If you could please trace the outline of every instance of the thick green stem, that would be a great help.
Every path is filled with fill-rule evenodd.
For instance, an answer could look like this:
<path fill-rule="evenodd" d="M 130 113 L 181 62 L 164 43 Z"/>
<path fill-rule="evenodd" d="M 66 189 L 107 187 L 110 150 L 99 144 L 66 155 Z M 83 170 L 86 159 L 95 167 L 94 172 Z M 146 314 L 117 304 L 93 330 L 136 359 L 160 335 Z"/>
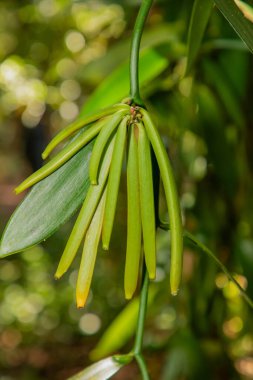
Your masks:
<path fill-rule="evenodd" d="M 133 32 L 130 57 L 130 96 L 133 103 L 140 106 L 144 105 L 142 100 L 141 100 L 139 88 L 139 58 L 140 44 L 143 31 L 148 14 L 154 0 L 143 0 L 136 20 Z"/>
<path fill-rule="evenodd" d="M 135 342 L 133 350 L 134 356 L 138 364 L 143 380 L 149 380 L 149 376 L 147 367 L 144 359 L 142 355 L 142 351 L 143 339 L 145 319 L 146 315 L 147 305 L 149 286 L 149 278 L 148 273 L 146 269 L 144 269 L 144 279 L 140 297 L 139 312 L 137 326 Z"/>

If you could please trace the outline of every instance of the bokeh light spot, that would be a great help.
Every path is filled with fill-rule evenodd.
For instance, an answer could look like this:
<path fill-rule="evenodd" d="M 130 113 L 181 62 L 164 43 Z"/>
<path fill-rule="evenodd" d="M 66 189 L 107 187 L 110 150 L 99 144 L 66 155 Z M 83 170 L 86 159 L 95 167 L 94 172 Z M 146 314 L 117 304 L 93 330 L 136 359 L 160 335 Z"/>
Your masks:
<path fill-rule="evenodd" d="M 64 101 L 61 105 L 59 111 L 62 118 L 69 121 L 75 119 L 78 115 L 79 111 L 78 107 L 75 103 L 68 101 Z"/>
<path fill-rule="evenodd" d="M 84 315 L 83 315 L 80 320 L 79 325 L 80 330 L 85 334 L 90 335 L 97 333 L 101 326 L 101 322 L 100 318 L 96 315 L 92 313 L 88 313 Z"/>
<path fill-rule="evenodd" d="M 67 47 L 72 53 L 76 53 L 83 49 L 85 46 L 85 41 L 84 37 L 80 32 L 76 31 L 69 31 L 66 36 L 65 38 L 65 42 Z"/>

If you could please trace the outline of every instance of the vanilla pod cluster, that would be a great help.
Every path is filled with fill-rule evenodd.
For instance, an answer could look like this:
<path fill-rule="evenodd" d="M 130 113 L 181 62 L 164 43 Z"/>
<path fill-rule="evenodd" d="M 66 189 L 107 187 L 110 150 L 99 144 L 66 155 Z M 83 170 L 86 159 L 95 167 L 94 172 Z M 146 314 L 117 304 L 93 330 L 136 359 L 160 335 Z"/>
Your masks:
<path fill-rule="evenodd" d="M 169 214 L 171 247 L 170 252 L 170 281 L 171 291 L 173 295 L 177 294 L 180 285 L 182 266 L 183 234 L 180 207 L 173 172 L 168 156 L 158 132 L 148 112 L 143 107 L 122 103 L 115 105 L 76 121 L 57 134 L 48 145 L 42 155 L 45 160 L 59 144 L 70 137 L 76 136 L 67 144 L 40 169 L 29 177 L 17 187 L 16 192 L 20 192 L 35 184 L 55 171 L 87 144 L 96 138 L 90 159 L 89 166 L 90 186 L 61 258 L 55 275 L 58 279 L 67 271 L 74 259 L 82 243 L 83 247 L 76 288 L 76 299 L 78 308 L 84 306 L 88 296 L 95 265 L 98 247 L 101 239 L 103 250 L 108 250 L 113 228 L 123 160 L 126 152 L 127 170 L 127 239 L 124 284 L 125 298 L 131 299 L 137 287 L 139 272 L 142 262 L 142 248 L 144 253 L 145 263 L 150 279 L 155 279 L 156 273 L 156 221 L 154 200 L 153 175 L 151 152 L 152 147 L 160 172 L 161 180 L 163 184 Z"/>

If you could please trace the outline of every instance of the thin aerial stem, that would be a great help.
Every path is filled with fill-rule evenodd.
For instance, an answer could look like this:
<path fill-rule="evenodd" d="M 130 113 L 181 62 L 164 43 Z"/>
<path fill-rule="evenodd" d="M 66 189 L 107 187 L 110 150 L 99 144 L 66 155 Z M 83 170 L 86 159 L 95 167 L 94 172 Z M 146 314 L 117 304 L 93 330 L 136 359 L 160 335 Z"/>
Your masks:
<path fill-rule="evenodd" d="M 139 86 L 139 58 L 140 44 L 143 31 L 148 14 L 154 0 L 143 0 L 136 20 L 133 33 L 130 56 L 130 93 L 131 101 L 135 104 L 140 106 L 144 105 L 142 99 L 141 101 Z"/>
<path fill-rule="evenodd" d="M 145 316 L 146 318 L 147 305 L 149 286 L 149 277 L 148 273 L 146 269 L 144 269 L 144 279 L 140 297 L 139 310 L 139 312 L 137 324 L 136 337 L 134 346 L 133 351 L 134 356 L 138 364 L 143 380 L 149 380 L 149 376 L 147 367 L 144 359 L 142 355 L 143 337 L 144 332 Z"/>
<path fill-rule="evenodd" d="M 150 380 L 150 379 L 146 363 L 142 355 L 138 354 L 137 355 L 136 353 L 135 358 L 138 364 L 140 371 L 142 375 L 142 379 L 145 380 Z"/>
<path fill-rule="evenodd" d="M 238 289 L 241 295 L 250 307 L 253 308 L 253 301 L 247 294 L 240 284 L 238 282 L 217 257 L 213 252 L 194 236 L 190 233 L 188 231 L 184 231 L 184 237 L 188 239 L 192 243 L 198 247 L 201 251 L 207 254 L 226 275 L 230 281 L 234 283 L 234 284 Z M 164 230 L 170 230 L 170 226 L 168 223 L 160 222 L 159 227 Z"/>
<path fill-rule="evenodd" d="M 148 273 L 145 268 L 144 271 L 145 271 L 143 284 L 140 297 L 139 312 L 137 326 L 135 343 L 134 348 L 134 354 L 137 355 L 141 354 L 142 350 L 143 339 L 144 329 L 145 320 L 147 307 L 147 303 L 149 286 L 149 278 Z"/>

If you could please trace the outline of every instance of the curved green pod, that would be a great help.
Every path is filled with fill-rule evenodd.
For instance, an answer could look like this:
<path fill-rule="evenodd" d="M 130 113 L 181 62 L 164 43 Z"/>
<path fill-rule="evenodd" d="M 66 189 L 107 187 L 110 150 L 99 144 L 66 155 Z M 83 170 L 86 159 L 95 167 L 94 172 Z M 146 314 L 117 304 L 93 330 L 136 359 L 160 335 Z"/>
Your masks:
<path fill-rule="evenodd" d="M 142 123 L 137 123 L 138 131 L 138 159 L 139 177 L 140 199 L 141 220 L 143 237 L 144 254 L 146 265 L 150 279 L 154 279 L 156 275 L 156 227 L 155 216 L 154 197 L 153 184 L 152 163 L 151 158 L 150 143 Z"/>
<path fill-rule="evenodd" d="M 137 135 L 136 137 L 137 128 L 133 125 L 130 126 L 130 135 L 128 143 L 127 168 L 127 239 L 126 256 L 124 280 L 125 295 L 126 299 L 131 299 L 137 287 L 141 253 L 141 226 L 140 203 L 139 183 L 138 162 L 138 156 Z"/>
<path fill-rule="evenodd" d="M 103 127 L 107 121 L 107 119 L 103 119 L 93 125 L 82 133 L 76 138 L 68 144 L 57 154 L 46 164 L 23 181 L 15 190 L 17 194 L 32 186 L 48 176 L 60 167 L 79 151 L 83 147 L 91 141 L 100 131 Z"/>
<path fill-rule="evenodd" d="M 102 230 L 102 235 L 103 249 L 108 250 L 109 248 L 110 240 L 112 232 L 116 209 L 119 188 L 121 172 L 122 165 L 124 156 L 126 137 L 128 117 L 125 117 L 121 122 L 116 133 L 115 142 L 110 170 L 107 187 L 108 191 L 107 192 L 105 206 L 104 218 Z"/>
<path fill-rule="evenodd" d="M 110 107 L 101 110 L 86 116 L 80 118 L 75 121 L 66 127 L 62 130 L 51 140 L 42 154 L 42 159 L 46 159 L 49 155 L 55 148 L 61 142 L 83 127 L 96 121 L 104 117 L 112 114 L 115 112 L 123 110 L 128 111 L 130 107 L 128 105 L 121 103 L 123 104 L 116 104 Z"/>
<path fill-rule="evenodd" d="M 147 111 L 142 108 L 140 111 L 143 117 L 143 122 L 149 139 L 152 145 L 159 167 L 164 187 L 167 205 L 169 214 L 171 230 L 170 229 L 171 237 L 171 253 L 170 276 L 171 295 L 176 295 L 178 292 L 181 280 L 183 255 L 183 234 L 181 213 L 177 191 L 172 168 L 166 151 L 160 136 Z"/>
<path fill-rule="evenodd" d="M 105 198 L 106 196 L 106 189 L 105 189 L 92 219 L 89 227 L 86 234 L 84 244 L 81 261 L 79 269 L 77 282 L 76 289 L 76 300 L 78 308 L 84 307 L 87 300 L 90 288 L 92 278 L 94 270 L 98 247 L 100 239 L 103 220 Z"/>
<path fill-rule="evenodd" d="M 111 162 L 112 155 L 114 143 L 115 139 L 113 139 L 109 146 L 105 155 L 101 169 L 99 178 L 100 182 L 98 186 L 90 186 L 86 197 L 77 219 L 71 233 L 61 258 L 55 275 L 56 278 L 59 278 L 67 271 L 75 257 L 79 247 L 83 239 L 88 228 L 92 218 L 100 199 L 106 183 Z"/>
<path fill-rule="evenodd" d="M 103 155 L 104 150 L 111 136 L 115 130 L 126 113 L 125 111 L 122 111 L 115 113 L 109 120 L 103 128 L 99 134 L 94 145 L 91 156 L 89 166 L 90 180 L 92 185 L 96 185 L 100 162 L 101 162 L 101 158 Z"/>

